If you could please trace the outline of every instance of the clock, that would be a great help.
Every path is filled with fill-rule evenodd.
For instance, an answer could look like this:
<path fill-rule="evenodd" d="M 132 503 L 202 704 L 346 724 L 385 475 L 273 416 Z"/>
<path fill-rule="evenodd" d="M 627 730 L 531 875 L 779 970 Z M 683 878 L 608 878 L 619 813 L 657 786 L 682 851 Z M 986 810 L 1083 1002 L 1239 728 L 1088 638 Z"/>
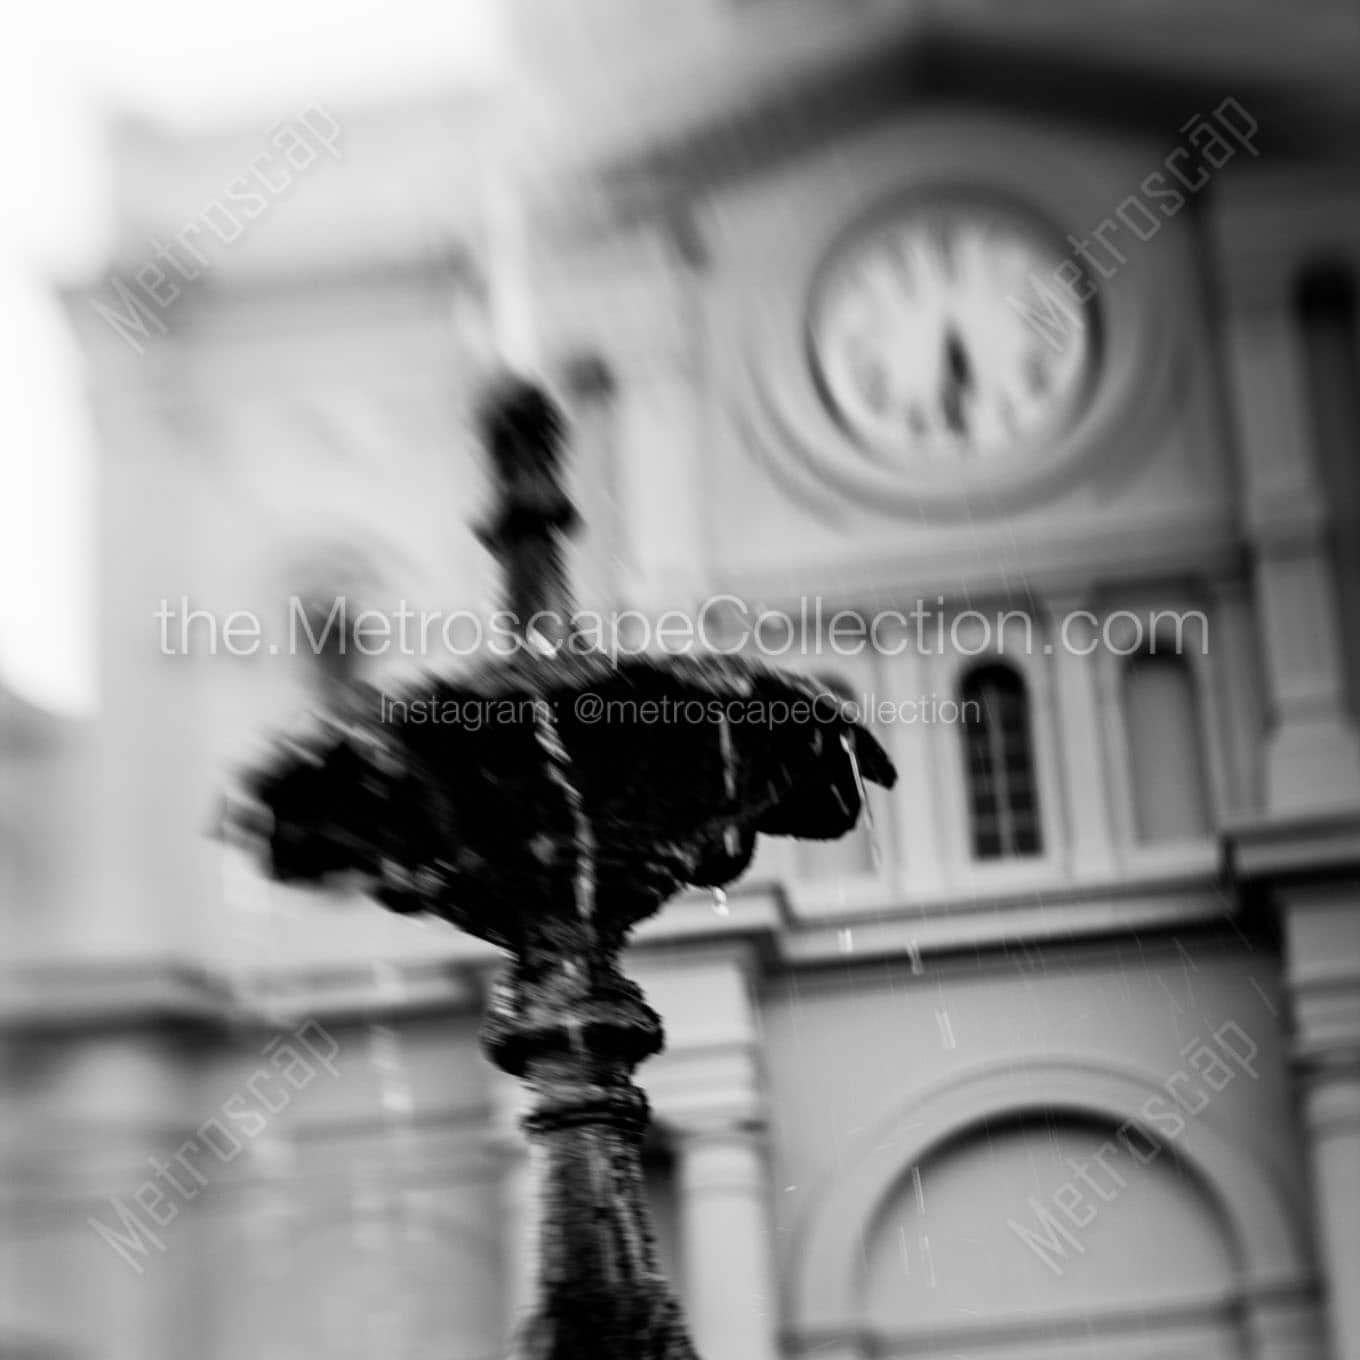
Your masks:
<path fill-rule="evenodd" d="M 835 420 L 858 446 L 891 461 L 967 469 L 998 465 L 1043 441 L 1073 418 L 1089 387 L 1098 337 L 1093 292 L 1059 235 L 1017 208 L 983 198 L 937 196 L 910 200 L 874 214 L 840 240 L 814 280 L 808 319 L 808 340 L 815 381 Z"/>

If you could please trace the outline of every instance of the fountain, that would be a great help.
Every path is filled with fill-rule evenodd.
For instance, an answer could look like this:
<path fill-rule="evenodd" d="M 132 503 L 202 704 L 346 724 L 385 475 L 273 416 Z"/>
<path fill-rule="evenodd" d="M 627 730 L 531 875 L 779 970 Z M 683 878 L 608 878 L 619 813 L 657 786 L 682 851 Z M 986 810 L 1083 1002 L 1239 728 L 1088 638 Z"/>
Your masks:
<path fill-rule="evenodd" d="M 639 1149 L 649 1104 L 631 1077 L 638 1064 L 663 1048 L 662 1022 L 618 965 L 629 931 L 686 886 L 707 887 L 726 910 L 725 887 L 747 869 L 758 834 L 830 839 L 852 830 L 865 806 L 865 780 L 891 787 L 896 773 L 846 701 L 818 683 L 733 656 L 638 655 L 620 659 L 588 647 L 573 630 L 563 551 L 578 518 L 562 483 L 563 420 L 549 396 L 533 384 L 510 378 L 498 387 L 483 413 L 496 499 L 479 535 L 502 565 L 516 645 L 452 678 L 433 677 L 391 693 L 353 683 L 305 733 L 286 740 L 244 778 L 227 806 L 226 821 L 254 844 L 267 871 L 281 880 L 314 883 L 358 874 L 372 897 L 394 913 L 426 913 L 504 949 L 511 961 L 493 989 L 481 1037 L 490 1060 L 527 1083 L 533 1097 L 526 1132 L 543 1147 L 543 1207 L 537 1307 L 515 1341 L 520 1360 L 681 1360 L 694 1355 L 678 1304 L 659 1270 L 643 1189 Z"/>

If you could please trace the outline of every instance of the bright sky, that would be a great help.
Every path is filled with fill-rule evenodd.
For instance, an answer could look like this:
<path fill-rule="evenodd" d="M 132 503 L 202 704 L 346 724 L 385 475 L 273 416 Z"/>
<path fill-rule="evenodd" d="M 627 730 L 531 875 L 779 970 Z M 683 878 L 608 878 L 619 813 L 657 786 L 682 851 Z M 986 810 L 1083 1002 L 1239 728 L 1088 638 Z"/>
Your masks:
<path fill-rule="evenodd" d="M 208 125 L 264 108 L 343 97 L 390 97 L 494 80 L 504 67 L 505 44 L 495 0 L 236 0 L 224 5 L 194 6 L 179 0 L 35 0 L 10 16 L 0 55 L 0 158 L 8 197 L 0 216 L 0 582 L 0 682 L 45 707 L 67 712 L 90 711 L 94 700 L 93 637 L 94 448 L 79 397 L 77 358 L 50 290 L 55 281 L 83 279 L 97 270 L 106 246 L 108 170 L 102 154 L 102 114 L 122 109 L 184 126 Z"/>

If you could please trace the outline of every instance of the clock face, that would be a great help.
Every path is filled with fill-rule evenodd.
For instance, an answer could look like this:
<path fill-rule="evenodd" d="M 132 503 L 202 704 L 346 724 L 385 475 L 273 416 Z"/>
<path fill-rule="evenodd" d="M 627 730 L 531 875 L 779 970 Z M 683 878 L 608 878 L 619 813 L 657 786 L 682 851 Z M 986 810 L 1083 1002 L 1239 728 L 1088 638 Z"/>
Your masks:
<path fill-rule="evenodd" d="M 1001 459 L 1052 431 L 1073 413 L 1085 390 L 1093 358 L 1096 318 L 1055 275 L 1072 257 L 1037 224 L 1000 206 L 961 200 L 903 209 L 851 237 L 824 270 L 814 293 L 810 322 L 811 357 L 823 392 L 839 421 L 857 441 L 887 455 L 963 466 Z"/>

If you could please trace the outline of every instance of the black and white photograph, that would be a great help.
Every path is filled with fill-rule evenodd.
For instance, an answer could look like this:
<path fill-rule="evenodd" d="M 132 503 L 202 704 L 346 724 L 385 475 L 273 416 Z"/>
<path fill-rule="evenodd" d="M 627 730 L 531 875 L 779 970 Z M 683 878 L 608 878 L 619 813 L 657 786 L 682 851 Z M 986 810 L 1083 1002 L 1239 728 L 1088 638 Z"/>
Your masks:
<path fill-rule="evenodd" d="M 0 313 L 0 1360 L 1360 1360 L 1360 2 L 1332 0 L 249 0 L 202 9 L 155 0 L 51 0 L 10 13 L 0 45 Z"/>

